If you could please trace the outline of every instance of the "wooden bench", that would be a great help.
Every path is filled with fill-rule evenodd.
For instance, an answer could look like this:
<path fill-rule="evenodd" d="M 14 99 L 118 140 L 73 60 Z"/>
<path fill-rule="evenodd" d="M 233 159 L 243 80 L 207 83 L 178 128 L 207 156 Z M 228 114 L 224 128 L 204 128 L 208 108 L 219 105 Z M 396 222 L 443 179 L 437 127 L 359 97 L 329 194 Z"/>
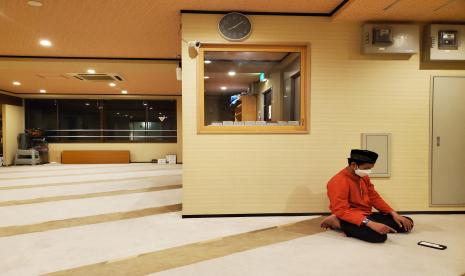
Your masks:
<path fill-rule="evenodd" d="M 126 163 L 130 163 L 130 152 L 126 150 L 63 150 L 62 154 L 61 162 L 64 164 L 107 164 Z"/>

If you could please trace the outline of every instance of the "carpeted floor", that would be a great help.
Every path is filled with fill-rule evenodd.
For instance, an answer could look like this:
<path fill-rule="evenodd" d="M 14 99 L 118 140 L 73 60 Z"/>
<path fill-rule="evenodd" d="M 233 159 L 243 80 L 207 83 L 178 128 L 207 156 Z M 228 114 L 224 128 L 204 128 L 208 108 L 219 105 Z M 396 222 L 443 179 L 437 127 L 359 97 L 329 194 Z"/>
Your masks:
<path fill-rule="evenodd" d="M 462 275 L 465 271 L 465 215 L 414 215 L 415 231 L 410 234 L 391 234 L 386 244 L 371 244 L 344 237 L 334 231 L 324 231 L 319 228 L 320 217 L 269 217 L 181 219 L 182 165 L 131 164 L 126 165 L 50 165 L 0 168 L 0 275 L 36 275 L 49 273 L 59 275 L 283 275 Z M 449 247 L 443 251 L 417 246 L 417 242 L 422 240 L 444 244 Z"/>

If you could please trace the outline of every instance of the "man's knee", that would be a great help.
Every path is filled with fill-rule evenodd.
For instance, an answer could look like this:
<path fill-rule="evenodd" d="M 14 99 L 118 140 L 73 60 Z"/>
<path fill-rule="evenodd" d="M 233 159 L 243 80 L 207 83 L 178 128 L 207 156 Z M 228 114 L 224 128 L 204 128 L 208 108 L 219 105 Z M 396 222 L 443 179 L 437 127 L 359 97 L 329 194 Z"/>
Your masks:
<path fill-rule="evenodd" d="M 387 234 L 373 234 L 375 235 L 371 235 L 366 241 L 373 243 L 384 243 L 387 239 Z"/>

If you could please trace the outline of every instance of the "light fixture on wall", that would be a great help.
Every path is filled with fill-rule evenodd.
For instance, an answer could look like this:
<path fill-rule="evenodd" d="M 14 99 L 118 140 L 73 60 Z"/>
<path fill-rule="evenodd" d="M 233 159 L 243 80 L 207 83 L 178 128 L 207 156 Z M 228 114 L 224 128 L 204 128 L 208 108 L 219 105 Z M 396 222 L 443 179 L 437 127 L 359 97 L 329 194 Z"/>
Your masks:
<path fill-rule="evenodd" d="M 205 60 L 204 63 L 206 64 L 210 64 L 213 62 L 210 60 Z"/>
<path fill-rule="evenodd" d="M 210 79 L 210 77 L 208 76 L 204 76 L 204 79 Z"/>
<path fill-rule="evenodd" d="M 111 87 L 115 87 L 117 85 L 114 83 L 109 83 L 110 88 Z"/>
<path fill-rule="evenodd" d="M 227 88 L 226 86 L 221 86 L 220 89 L 224 91 L 228 89 Z"/>
<path fill-rule="evenodd" d="M 126 90 L 122 90 L 121 93 L 124 94 L 128 94 L 128 91 Z"/>
<path fill-rule="evenodd" d="M 39 92 L 42 93 L 46 93 L 46 90 L 44 89 L 40 89 Z"/>
<path fill-rule="evenodd" d="M 87 73 L 91 74 L 95 74 L 97 72 L 93 69 L 89 69 L 88 68 Z"/>
<path fill-rule="evenodd" d="M 235 76 L 236 74 L 236 72 L 234 71 L 229 71 L 228 74 L 230 76 Z"/>
<path fill-rule="evenodd" d="M 44 47 L 50 47 L 52 46 L 52 42 L 50 40 L 46 39 L 41 39 L 39 42 L 40 45 Z"/>
<path fill-rule="evenodd" d="M 16 86 L 18 86 L 22 84 L 18 81 L 14 81 L 12 84 Z"/>

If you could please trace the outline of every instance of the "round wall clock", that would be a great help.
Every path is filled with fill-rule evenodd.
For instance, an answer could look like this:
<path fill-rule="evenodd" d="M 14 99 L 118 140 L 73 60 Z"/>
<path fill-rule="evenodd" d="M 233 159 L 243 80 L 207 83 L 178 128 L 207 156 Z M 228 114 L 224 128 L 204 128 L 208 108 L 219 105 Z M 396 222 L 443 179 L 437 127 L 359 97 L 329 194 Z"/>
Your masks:
<path fill-rule="evenodd" d="M 240 13 L 235 12 L 226 14 L 222 17 L 218 24 L 219 31 L 222 36 L 226 39 L 232 41 L 241 41 L 247 38 L 251 34 L 252 26 L 250 20 L 244 15 Z"/>

